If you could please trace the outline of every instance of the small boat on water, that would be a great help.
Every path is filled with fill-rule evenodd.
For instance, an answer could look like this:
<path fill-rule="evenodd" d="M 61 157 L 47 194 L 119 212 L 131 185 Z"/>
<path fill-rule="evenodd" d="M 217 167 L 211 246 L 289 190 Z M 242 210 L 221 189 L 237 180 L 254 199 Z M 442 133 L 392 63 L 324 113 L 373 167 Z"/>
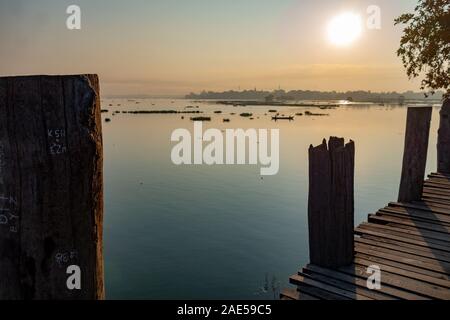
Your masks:
<path fill-rule="evenodd" d="M 272 120 L 276 121 L 280 120 L 284 120 L 293 121 L 294 119 L 294 117 L 292 116 L 287 117 L 281 116 L 282 117 L 278 116 L 274 116 L 276 117 L 272 117 Z"/>

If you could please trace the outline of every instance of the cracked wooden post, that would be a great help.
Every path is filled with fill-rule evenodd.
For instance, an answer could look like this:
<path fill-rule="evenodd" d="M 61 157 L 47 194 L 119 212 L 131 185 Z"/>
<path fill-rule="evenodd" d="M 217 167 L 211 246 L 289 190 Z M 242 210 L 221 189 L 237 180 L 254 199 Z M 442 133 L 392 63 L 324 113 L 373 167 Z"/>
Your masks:
<path fill-rule="evenodd" d="M 348 265 L 352 263 L 354 255 L 354 182 L 355 148 L 354 141 L 345 144 L 344 139 L 331 137 L 328 146 L 325 139 L 320 146 L 315 147 L 311 146 L 309 150 L 309 197 L 308 214 L 309 234 L 310 262 L 321 267 L 336 268 Z"/>
<path fill-rule="evenodd" d="M 101 118 L 98 77 L 94 75 L 73 76 L 37 76 L 0 78 L 0 299 L 22 299 L 31 300 L 54 299 L 104 299 L 102 238 L 103 218 L 103 179 L 102 167 L 103 159 Z M 67 283 L 68 277 L 67 268 L 73 265 L 79 266 L 81 273 L 81 289 L 69 290 Z"/>
<path fill-rule="evenodd" d="M 408 109 L 404 153 L 402 173 L 398 201 L 405 203 L 415 201 L 420 201 L 422 197 L 427 157 L 429 141 L 429 136 L 432 111 L 432 107 L 410 107 Z"/>
<path fill-rule="evenodd" d="M 438 173 L 450 173 L 450 99 L 446 99 L 444 103 L 440 112 L 440 125 L 438 137 L 437 155 L 438 161 Z"/>

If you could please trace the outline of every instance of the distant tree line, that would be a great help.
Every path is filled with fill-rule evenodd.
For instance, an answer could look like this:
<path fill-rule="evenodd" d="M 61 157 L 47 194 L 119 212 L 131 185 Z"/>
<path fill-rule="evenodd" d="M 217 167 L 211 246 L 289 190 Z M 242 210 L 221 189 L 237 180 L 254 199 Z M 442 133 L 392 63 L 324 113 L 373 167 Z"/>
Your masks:
<path fill-rule="evenodd" d="M 424 93 L 409 91 L 401 93 L 395 92 L 382 92 L 380 93 L 368 91 L 354 91 L 340 92 L 334 91 L 328 92 L 304 90 L 293 90 L 289 91 L 281 90 L 268 91 L 260 90 L 262 91 L 253 90 L 235 91 L 231 90 L 222 92 L 204 91 L 198 94 L 192 93 L 186 95 L 186 99 L 195 99 L 200 100 L 204 99 L 237 100 L 258 100 L 281 101 L 306 100 L 346 100 L 358 102 L 402 102 L 406 100 L 422 100 L 427 99 L 438 100 L 442 100 L 442 93 L 438 92 L 428 98 L 424 98 Z"/>

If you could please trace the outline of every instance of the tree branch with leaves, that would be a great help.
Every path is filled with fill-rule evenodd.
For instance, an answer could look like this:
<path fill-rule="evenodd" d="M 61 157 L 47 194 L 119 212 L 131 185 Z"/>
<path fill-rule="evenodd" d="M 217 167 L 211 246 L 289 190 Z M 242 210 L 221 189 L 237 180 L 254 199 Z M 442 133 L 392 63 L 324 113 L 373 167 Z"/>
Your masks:
<path fill-rule="evenodd" d="M 450 98 L 450 0 L 420 0 L 413 13 L 403 14 L 395 20 L 395 25 L 406 25 L 397 53 L 402 59 L 403 64 L 410 79 L 421 77 L 421 90 L 426 91 L 425 95 L 433 94 L 439 90 L 444 90 L 444 98 Z"/>

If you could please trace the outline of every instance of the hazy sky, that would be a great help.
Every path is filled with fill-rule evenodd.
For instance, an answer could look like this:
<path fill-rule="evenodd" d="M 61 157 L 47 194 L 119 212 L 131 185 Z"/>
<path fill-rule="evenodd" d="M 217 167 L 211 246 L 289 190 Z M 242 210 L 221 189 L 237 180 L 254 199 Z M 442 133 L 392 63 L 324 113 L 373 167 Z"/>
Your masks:
<path fill-rule="evenodd" d="M 400 14 L 413 10 L 416 0 L 215 0 L 0 0 L 0 75 L 97 73 L 101 76 L 103 95 L 142 94 L 182 94 L 201 90 L 254 89 L 273 89 L 279 86 L 285 89 L 400 91 L 419 88 L 419 84 L 408 81 L 396 52 L 401 34 L 401 27 L 393 27 L 393 19 Z M 349 11 L 359 14 L 365 19 L 368 5 L 378 5 L 382 11 L 382 30 L 364 30 L 361 38 L 348 47 L 336 47 L 327 39 L 326 26 L 333 17 L 342 12 Z M 82 30 L 72 32 L 66 28 L 66 8 L 72 4 L 80 5 L 82 12 Z"/>

